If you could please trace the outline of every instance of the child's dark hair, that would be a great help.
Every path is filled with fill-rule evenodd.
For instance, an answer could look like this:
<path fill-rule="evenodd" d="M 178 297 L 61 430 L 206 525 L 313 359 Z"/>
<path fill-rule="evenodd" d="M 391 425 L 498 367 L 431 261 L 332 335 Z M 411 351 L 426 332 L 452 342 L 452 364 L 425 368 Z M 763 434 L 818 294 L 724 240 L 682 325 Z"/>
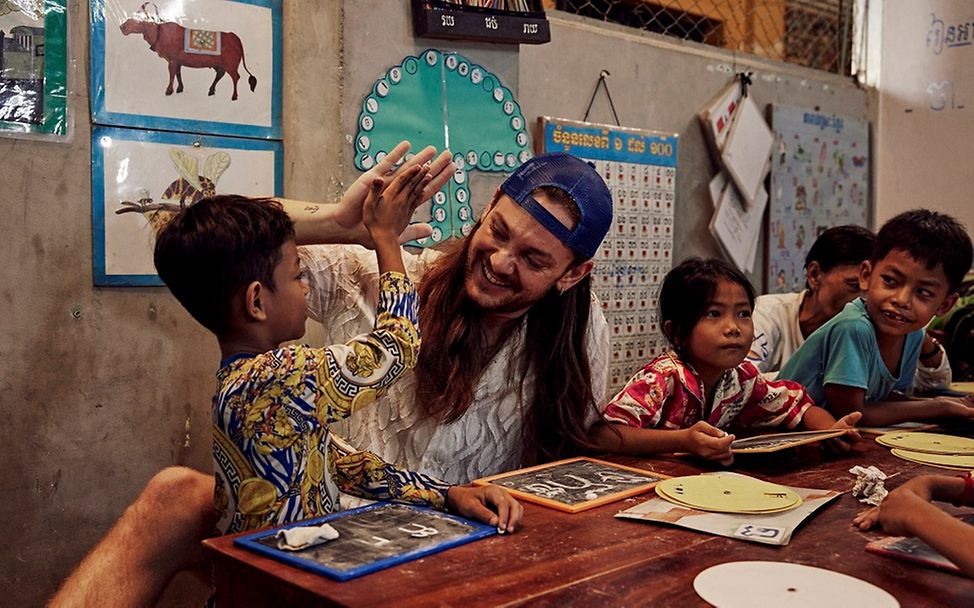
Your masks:
<path fill-rule="evenodd" d="M 705 260 L 693 257 L 682 262 L 671 270 L 666 276 L 661 287 L 658 306 L 659 321 L 661 328 L 668 320 L 670 324 L 668 339 L 678 352 L 682 349 L 693 329 L 706 312 L 717 292 L 720 279 L 728 280 L 740 284 L 746 292 L 750 306 L 753 310 L 755 298 L 754 289 L 745 276 L 737 269 L 726 262 L 713 258 Z"/>
<path fill-rule="evenodd" d="M 806 256 L 804 265 L 806 269 L 815 261 L 823 272 L 828 272 L 837 267 L 847 265 L 859 265 L 864 261 L 870 259 L 874 247 L 875 235 L 869 230 L 863 227 L 854 225 L 842 225 L 829 228 L 820 234 L 813 244 Z"/>
<path fill-rule="evenodd" d="M 902 213 L 887 221 L 878 233 L 871 259 L 874 264 L 886 257 L 892 250 L 899 249 L 904 251 L 917 261 L 926 264 L 927 269 L 932 270 L 939 264 L 948 280 L 950 291 L 957 291 L 966 273 L 970 270 L 973 256 L 971 239 L 962 225 L 949 215 L 925 209 L 916 209 Z"/>
<path fill-rule="evenodd" d="M 154 254 L 154 262 L 159 275 L 177 299 L 198 322 L 218 335 L 228 328 L 231 298 L 252 281 L 258 281 L 274 292 L 273 273 L 282 256 L 281 247 L 294 236 L 293 222 L 276 200 L 263 198 L 251 198 L 234 195 L 220 195 L 204 199 L 180 211 L 163 229 L 157 237 Z"/>

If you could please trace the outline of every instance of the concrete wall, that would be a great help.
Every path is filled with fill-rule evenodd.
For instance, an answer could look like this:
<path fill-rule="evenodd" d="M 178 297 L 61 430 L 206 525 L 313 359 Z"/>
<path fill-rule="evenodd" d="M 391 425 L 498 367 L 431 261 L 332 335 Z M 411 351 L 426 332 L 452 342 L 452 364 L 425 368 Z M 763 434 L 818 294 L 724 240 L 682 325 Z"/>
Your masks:
<path fill-rule="evenodd" d="M 74 134 L 67 144 L 0 138 L 0 154 L 5 170 L 1 189 L 0 298 L 7 310 L 0 341 L 0 450 L 7 469 L 0 480 L 0 516 L 7 526 L 0 556 L 0 584 L 6 605 L 39 605 L 103 534 L 156 470 L 174 463 L 209 470 L 209 407 L 218 352 L 214 342 L 180 307 L 164 288 L 95 288 L 91 287 L 90 124 L 88 117 L 88 2 L 70 1 Z M 760 103 L 790 103 L 855 117 L 867 115 L 867 95 L 844 80 L 809 70 L 736 58 L 729 53 L 552 12 L 552 43 L 537 48 L 413 39 L 407 4 L 379 0 L 289 0 L 285 3 L 285 192 L 288 197 L 329 200 L 342 191 L 342 183 L 354 177 L 351 144 L 360 101 L 375 79 L 393 64 L 428 47 L 460 51 L 497 74 L 517 94 L 529 125 L 541 114 L 580 119 L 601 68 L 611 71 L 609 85 L 623 125 L 676 132 L 680 135 L 675 257 L 717 254 L 707 230 L 710 208 L 705 186 L 711 175 L 710 162 L 695 113 L 738 68 L 750 67 L 758 73 L 753 93 Z M 168 593 L 166 605 L 193 604 L 206 590 L 184 579 Z M 471 188 L 476 210 L 482 207 L 500 178 L 474 174 Z M 593 107 L 592 121 L 612 122 L 604 96 Z"/>
<path fill-rule="evenodd" d="M 679 137 L 674 261 L 693 255 L 708 257 L 721 255 L 708 229 L 713 208 L 706 188 L 715 171 L 696 113 L 725 85 L 732 74 L 746 69 L 754 72 L 751 92 L 759 106 L 779 104 L 813 108 L 817 111 L 870 120 L 867 92 L 854 85 L 851 80 L 819 71 L 732 54 L 728 51 L 694 43 L 689 43 L 557 12 L 549 15 L 552 27 L 552 42 L 542 46 L 522 46 L 520 54 L 520 103 L 529 123 L 540 114 L 581 120 L 601 69 L 609 71 L 608 85 L 621 125 L 677 133 Z M 615 124 L 605 95 L 600 91 L 588 120 Z M 760 292 L 763 283 L 765 251 L 761 247 L 755 273 L 749 277 Z"/>
<path fill-rule="evenodd" d="M 973 39 L 974 3 L 963 0 L 892 0 L 875 5 L 874 10 L 881 10 L 881 56 L 879 80 L 879 112 L 877 180 L 877 221 L 881 222 L 902 211 L 917 207 L 929 207 L 955 215 L 970 228 L 974 227 L 974 207 L 971 203 L 970 159 L 974 154 L 974 45 L 951 46 L 948 37 L 949 29 L 963 23 L 968 29 L 967 43 Z"/>
<path fill-rule="evenodd" d="M 5 463 L 0 482 L 0 521 L 4 521 L 4 541 L 0 547 L 0 586 L 5 606 L 40 606 L 70 570 L 107 530 L 153 474 L 166 465 L 182 464 L 210 471 L 210 406 L 219 354 L 215 341 L 185 313 L 165 288 L 92 288 L 90 177 L 90 129 L 88 89 L 88 2 L 69 2 L 72 71 L 75 87 L 69 104 L 76 124 L 70 143 L 56 143 L 0 138 L 0 156 L 4 169 L 0 190 L 0 299 L 7 311 L 0 332 L 0 461 Z M 285 57 L 284 100 L 286 151 L 286 194 L 293 197 L 329 198 L 341 191 L 338 174 L 341 139 L 336 125 L 340 100 L 341 1 L 336 0 L 290 0 L 285 3 Z M 206 589 L 187 578 L 170 592 L 166 604 L 198 605 Z"/>

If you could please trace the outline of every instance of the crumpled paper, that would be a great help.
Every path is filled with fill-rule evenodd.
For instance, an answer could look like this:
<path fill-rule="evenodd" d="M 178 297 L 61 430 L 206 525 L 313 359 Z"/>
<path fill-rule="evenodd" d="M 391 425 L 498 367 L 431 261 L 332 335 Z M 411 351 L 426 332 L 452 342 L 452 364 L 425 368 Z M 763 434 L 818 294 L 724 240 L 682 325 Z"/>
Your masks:
<path fill-rule="evenodd" d="M 867 467 L 857 465 L 848 470 L 849 472 L 856 475 L 857 479 L 852 490 L 853 496 L 859 499 L 862 503 L 873 506 L 879 506 L 888 493 L 884 486 L 884 481 L 888 476 L 876 467 L 871 465 Z"/>
<path fill-rule="evenodd" d="M 295 527 L 283 530 L 279 530 L 276 534 L 278 549 L 296 551 L 320 544 L 339 538 L 339 533 L 333 527 L 328 524 L 323 524 L 319 526 L 309 526 Z"/>

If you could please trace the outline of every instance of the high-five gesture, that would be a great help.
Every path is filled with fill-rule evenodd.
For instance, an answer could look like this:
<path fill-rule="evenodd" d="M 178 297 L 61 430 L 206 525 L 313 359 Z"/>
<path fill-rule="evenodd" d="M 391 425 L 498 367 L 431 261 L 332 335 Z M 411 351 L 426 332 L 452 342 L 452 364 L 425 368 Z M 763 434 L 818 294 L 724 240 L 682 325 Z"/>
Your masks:
<path fill-rule="evenodd" d="M 409 150 L 409 143 L 403 140 L 380 161 L 351 184 L 337 204 L 321 204 L 292 200 L 280 199 L 286 210 L 295 222 L 297 244 L 334 243 L 355 243 L 373 247 L 373 239 L 363 223 L 363 212 L 366 199 L 378 179 L 383 190 L 391 186 L 396 178 L 415 167 L 425 167 L 429 180 L 422 183 L 421 193 L 418 198 L 412 198 L 410 213 L 440 190 L 453 175 L 454 169 L 449 150 L 437 155 L 434 147 L 428 146 L 397 167 Z M 432 231 L 427 224 L 406 225 L 398 237 L 400 243 L 428 236 Z"/>

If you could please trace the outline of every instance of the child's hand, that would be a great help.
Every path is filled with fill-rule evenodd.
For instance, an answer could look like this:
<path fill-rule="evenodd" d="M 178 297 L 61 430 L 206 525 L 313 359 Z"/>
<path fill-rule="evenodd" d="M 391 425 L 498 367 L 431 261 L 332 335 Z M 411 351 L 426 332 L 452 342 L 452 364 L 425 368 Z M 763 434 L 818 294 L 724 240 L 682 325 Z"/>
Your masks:
<path fill-rule="evenodd" d="M 901 536 L 914 536 L 916 527 L 915 523 L 918 517 L 923 518 L 925 513 L 931 506 L 929 502 L 915 492 L 908 482 L 889 493 L 883 501 L 880 506 L 860 514 L 854 521 L 861 529 L 868 529 L 878 521 L 884 531 L 892 535 Z"/>
<path fill-rule="evenodd" d="M 839 437 L 826 440 L 825 445 L 827 449 L 839 453 L 844 453 L 848 452 L 853 444 L 862 438 L 855 426 L 860 420 L 862 416 L 862 412 L 857 411 L 849 414 L 841 418 L 830 427 L 832 429 L 843 429 L 847 431 L 845 435 Z"/>
<path fill-rule="evenodd" d="M 733 464 L 733 455 L 730 450 L 730 445 L 735 439 L 734 435 L 728 434 L 704 421 L 699 421 L 692 426 L 685 430 L 686 435 L 687 451 L 707 459 L 716 461 L 725 466 Z"/>
<path fill-rule="evenodd" d="M 485 486 L 450 486 L 447 496 L 447 508 L 451 511 L 465 517 L 476 519 L 495 527 L 501 534 L 514 532 L 519 526 L 523 512 L 523 507 L 503 488 L 489 484 Z"/>
<path fill-rule="evenodd" d="M 421 200 L 424 187 L 430 180 L 428 165 L 414 165 L 400 172 L 391 183 L 383 188 L 383 182 L 379 179 L 373 180 L 363 208 L 363 223 L 375 242 L 380 238 L 392 239 L 398 244 L 398 236 L 408 224 L 413 211 Z"/>
<path fill-rule="evenodd" d="M 941 403 L 943 410 L 943 416 L 947 417 L 974 418 L 974 401 L 971 400 L 970 396 L 964 397 L 940 397 L 936 399 Z"/>
<path fill-rule="evenodd" d="M 858 513 L 853 519 L 853 524 L 862 530 L 869 530 L 878 524 L 879 521 L 880 507 L 871 507 Z"/>
<path fill-rule="evenodd" d="M 451 161 L 450 151 L 444 151 L 437 157 L 435 147 L 429 146 L 420 151 L 396 170 L 395 166 L 409 150 L 409 143 L 403 140 L 381 160 L 352 183 L 341 198 L 339 210 L 333 219 L 350 234 L 354 235 L 355 242 L 371 247 L 370 236 L 362 224 L 364 203 L 376 179 L 381 180 L 383 185 L 390 181 L 392 176 L 416 166 L 428 165 L 431 178 L 425 185 L 420 199 L 415 206 L 432 197 L 453 175 L 455 168 Z M 406 242 L 429 235 L 430 227 L 424 224 L 415 224 L 407 227 L 399 238 L 400 242 Z"/>
<path fill-rule="evenodd" d="M 922 475 L 909 480 L 891 492 L 880 505 L 861 512 L 853 519 L 853 523 L 861 529 L 866 530 L 870 529 L 879 523 L 883 523 L 883 528 L 892 534 L 901 534 L 886 527 L 888 521 L 895 529 L 903 523 L 903 516 L 902 507 L 913 508 L 923 503 L 929 503 L 933 498 L 933 489 L 932 485 L 936 483 L 937 476 Z"/>

